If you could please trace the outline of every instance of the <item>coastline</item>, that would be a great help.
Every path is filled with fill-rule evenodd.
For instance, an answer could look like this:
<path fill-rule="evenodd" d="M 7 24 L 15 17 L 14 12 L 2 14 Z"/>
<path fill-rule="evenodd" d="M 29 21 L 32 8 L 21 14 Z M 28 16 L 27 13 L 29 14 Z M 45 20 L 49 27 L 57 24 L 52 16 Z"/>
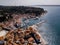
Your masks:
<path fill-rule="evenodd" d="M 8 7 L 1 6 L 3 7 L 0 7 L 0 15 L 3 15 L 3 17 L 1 17 L 2 19 L 4 17 L 5 19 L 6 17 L 5 21 L 3 21 L 0 25 L 1 26 L 3 30 L 2 31 L 1 30 L 2 34 L 0 38 L 1 40 L 5 40 L 4 39 L 7 33 L 4 32 L 7 31 L 9 32 L 10 31 L 14 32 L 16 29 L 16 31 L 22 28 L 21 27 L 22 26 L 23 26 L 22 29 L 23 29 L 24 26 L 22 24 L 24 24 L 24 21 L 22 22 L 23 17 L 25 20 L 25 24 L 28 24 L 29 22 L 30 21 L 26 19 L 29 19 L 34 18 L 39 19 L 35 17 L 39 17 L 40 18 L 42 14 L 47 13 L 47 11 L 45 12 L 46 11 L 42 8 L 38 8 L 30 7 L 26 7 L 22 6 L 18 7 L 14 6 L 16 7 L 13 6 L 13 7 L 6 6 Z M 39 32 L 36 32 L 37 36 L 38 34 L 40 38 L 39 40 L 41 40 L 41 45 L 46 45 L 47 43 L 42 37 Z M 43 22 L 37 23 L 35 26 L 33 22 L 33 25 L 31 27 L 33 28 L 31 29 L 37 30 L 36 27 L 37 26 L 40 24 L 44 23 L 46 21 L 41 21 Z M 28 29 L 30 27 L 26 25 Z M 23 31 L 26 30 L 25 28 Z M 15 11 L 16 8 L 16 13 Z M 17 8 L 18 8 L 18 9 L 17 10 Z M 19 9 L 21 10 L 18 10 Z M 6 12 L 6 10 L 7 10 L 7 11 Z M 11 13 L 11 11 L 12 11 L 12 12 Z M 3 31 L 4 30 L 6 31 Z M 8 34 L 8 36 L 9 36 L 9 35 Z M 8 37 L 8 39 L 9 39 L 9 38 Z M 24 38 L 23 37 L 23 39 L 24 39 Z M 37 39 L 38 39 L 38 38 L 37 37 Z"/>

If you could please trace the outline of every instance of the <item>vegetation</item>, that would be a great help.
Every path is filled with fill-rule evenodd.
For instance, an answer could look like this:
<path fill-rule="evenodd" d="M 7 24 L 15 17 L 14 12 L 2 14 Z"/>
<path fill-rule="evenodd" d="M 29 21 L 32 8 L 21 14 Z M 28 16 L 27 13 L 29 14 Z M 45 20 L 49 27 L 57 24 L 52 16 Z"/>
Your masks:
<path fill-rule="evenodd" d="M 6 21 L 6 16 L 10 15 L 8 16 L 12 18 L 11 16 L 12 14 L 16 14 L 20 13 L 21 14 L 25 14 L 29 13 L 30 14 L 34 13 L 36 16 L 40 15 L 45 12 L 43 8 L 38 8 L 32 7 L 20 6 L 0 6 L 0 23 L 2 20 L 3 22 L 5 18 Z"/>

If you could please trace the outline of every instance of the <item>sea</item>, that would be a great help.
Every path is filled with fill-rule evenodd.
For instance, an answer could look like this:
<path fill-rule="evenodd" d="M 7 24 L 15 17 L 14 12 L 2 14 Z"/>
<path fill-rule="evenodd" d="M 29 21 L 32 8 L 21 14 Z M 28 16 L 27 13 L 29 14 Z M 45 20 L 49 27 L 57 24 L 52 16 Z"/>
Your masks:
<path fill-rule="evenodd" d="M 47 12 L 43 17 L 42 15 L 40 19 L 46 20 L 47 21 L 40 26 L 38 26 L 38 30 L 39 32 L 45 40 L 46 41 L 48 42 L 48 45 L 60 45 L 60 6 L 32 6 L 35 7 L 39 7 L 45 9 L 43 10 L 47 10 Z M 32 21 L 28 23 L 35 23 L 39 22 L 39 20 L 35 21 L 37 20 L 33 21 L 35 20 L 30 20 Z"/>

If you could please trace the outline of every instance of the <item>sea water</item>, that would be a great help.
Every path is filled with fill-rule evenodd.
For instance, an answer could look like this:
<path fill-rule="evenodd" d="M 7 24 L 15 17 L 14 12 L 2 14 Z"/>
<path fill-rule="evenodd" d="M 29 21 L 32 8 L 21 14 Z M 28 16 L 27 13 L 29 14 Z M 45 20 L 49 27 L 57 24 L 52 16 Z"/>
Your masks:
<path fill-rule="evenodd" d="M 33 6 L 36 7 L 40 7 L 45 9 L 46 11 L 47 9 L 47 14 L 46 12 L 45 16 L 40 17 L 45 20 L 47 21 L 43 24 L 41 25 L 43 26 L 38 27 L 40 33 L 43 37 L 48 43 L 48 45 L 60 45 L 60 6 Z M 29 23 L 29 24 L 34 23 L 32 25 L 35 23 L 39 22 L 39 20 L 31 20 Z"/>
<path fill-rule="evenodd" d="M 43 36 L 47 41 L 49 45 L 60 45 L 60 6 L 41 6 L 49 12 L 45 15 L 47 16 L 42 17 L 46 20 L 48 21 L 44 24 L 43 23 L 42 29 L 44 34 L 42 34 Z"/>

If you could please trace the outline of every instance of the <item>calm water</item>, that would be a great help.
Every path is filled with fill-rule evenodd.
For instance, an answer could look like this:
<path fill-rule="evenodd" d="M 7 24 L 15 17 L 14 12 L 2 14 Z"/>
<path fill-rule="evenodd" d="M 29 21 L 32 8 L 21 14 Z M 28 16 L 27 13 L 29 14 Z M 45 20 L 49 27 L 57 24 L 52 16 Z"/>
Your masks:
<path fill-rule="evenodd" d="M 43 37 L 48 43 L 50 45 L 60 45 L 60 6 L 34 6 L 37 7 L 41 7 L 48 11 L 47 15 L 46 13 L 45 16 L 41 17 L 43 19 L 48 21 L 45 23 L 40 27 L 38 27 L 40 32 L 40 33 Z M 33 20 L 32 22 L 34 22 Z M 39 20 L 38 19 L 38 21 L 39 21 Z M 35 22 L 36 22 L 36 21 L 35 20 Z M 31 23 L 31 22 L 30 21 L 30 23 Z"/>
<path fill-rule="evenodd" d="M 60 6 L 39 6 L 40 7 L 41 7 L 47 10 L 49 12 L 46 14 L 47 15 L 42 18 L 48 21 L 42 25 L 41 28 L 39 28 L 41 32 L 41 33 L 46 41 L 48 41 L 49 45 L 60 45 Z M 38 7 L 38 6 L 37 6 L 37 7 Z"/>

